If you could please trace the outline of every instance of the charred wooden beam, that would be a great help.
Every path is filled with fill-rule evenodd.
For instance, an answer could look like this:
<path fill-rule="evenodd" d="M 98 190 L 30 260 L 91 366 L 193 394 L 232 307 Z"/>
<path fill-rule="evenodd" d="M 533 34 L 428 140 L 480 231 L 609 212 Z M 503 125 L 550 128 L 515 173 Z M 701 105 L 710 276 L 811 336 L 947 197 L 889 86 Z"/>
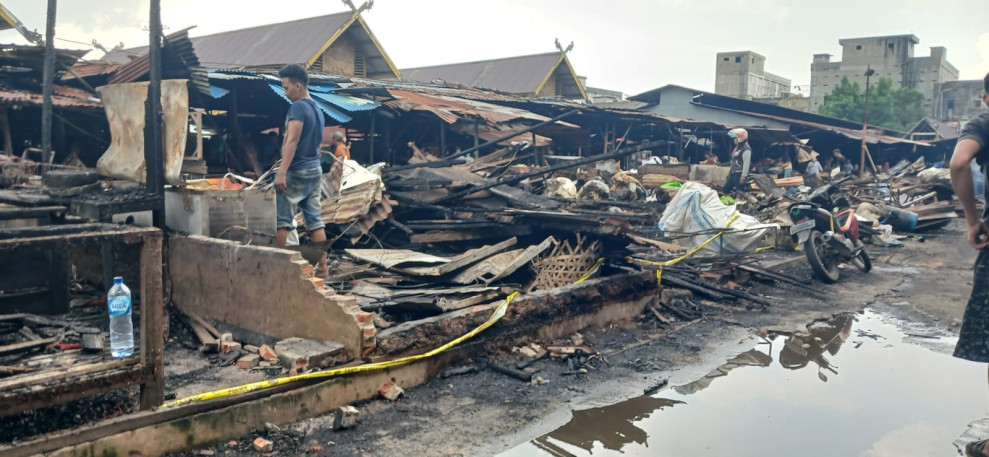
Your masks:
<path fill-rule="evenodd" d="M 504 177 L 496 180 L 445 196 L 431 202 L 437 204 L 452 200 L 461 198 L 474 193 L 504 184 L 514 184 L 531 177 L 552 173 L 559 170 L 577 167 L 586 164 L 604 160 L 618 159 L 653 147 L 667 143 L 664 141 L 653 141 L 640 144 L 634 148 L 622 149 L 614 152 L 583 158 L 566 163 L 542 168 L 525 173 L 508 177 Z"/>

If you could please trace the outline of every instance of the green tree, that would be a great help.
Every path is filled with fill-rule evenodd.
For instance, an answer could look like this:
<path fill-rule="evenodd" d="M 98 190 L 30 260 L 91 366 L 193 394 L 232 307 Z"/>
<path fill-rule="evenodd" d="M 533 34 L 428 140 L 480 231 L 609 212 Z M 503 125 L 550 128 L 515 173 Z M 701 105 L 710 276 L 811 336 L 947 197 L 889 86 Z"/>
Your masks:
<path fill-rule="evenodd" d="M 922 94 L 915 90 L 905 87 L 894 90 L 892 80 L 888 78 L 880 78 L 875 84 L 870 86 L 868 123 L 899 131 L 907 131 L 926 114 L 922 106 L 924 99 Z M 863 120 L 865 97 L 864 91 L 858 83 L 851 83 L 846 76 L 830 95 L 825 96 L 824 103 L 819 110 L 820 114 L 859 122 Z"/>

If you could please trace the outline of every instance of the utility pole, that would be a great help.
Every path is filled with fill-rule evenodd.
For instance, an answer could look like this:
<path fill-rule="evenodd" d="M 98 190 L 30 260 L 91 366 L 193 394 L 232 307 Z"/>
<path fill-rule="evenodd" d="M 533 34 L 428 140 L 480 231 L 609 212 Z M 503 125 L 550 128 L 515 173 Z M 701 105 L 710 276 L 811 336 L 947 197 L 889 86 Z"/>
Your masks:
<path fill-rule="evenodd" d="M 861 148 L 861 157 L 859 173 L 859 177 L 863 177 L 865 173 L 867 146 L 866 141 L 868 126 L 868 117 L 869 97 L 870 77 L 876 73 L 869 65 L 864 75 L 866 78 L 866 84 L 864 110 L 863 125 Z"/>
<path fill-rule="evenodd" d="M 43 77 L 43 97 L 42 120 L 42 153 L 43 159 L 49 162 L 53 159 L 51 150 L 52 124 L 52 106 L 53 84 L 55 68 L 55 51 L 54 42 L 57 0 L 48 0 L 47 5 L 47 19 L 45 41 L 44 70 Z"/>
<path fill-rule="evenodd" d="M 146 187 L 150 194 L 156 197 L 157 202 L 153 211 L 153 219 L 155 227 L 164 227 L 164 166 L 163 151 L 164 145 L 162 121 L 161 92 L 161 63 L 162 27 L 160 15 L 160 0 L 150 0 L 149 43 L 149 55 L 150 63 L 148 95 L 145 108 L 146 112 L 145 137 Z"/>

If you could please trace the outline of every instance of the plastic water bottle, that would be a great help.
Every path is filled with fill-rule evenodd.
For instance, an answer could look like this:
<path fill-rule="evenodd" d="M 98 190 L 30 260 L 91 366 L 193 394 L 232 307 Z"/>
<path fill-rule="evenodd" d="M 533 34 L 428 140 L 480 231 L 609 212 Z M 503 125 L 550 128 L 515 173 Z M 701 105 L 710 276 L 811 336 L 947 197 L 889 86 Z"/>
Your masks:
<path fill-rule="evenodd" d="M 110 323 L 110 331 L 111 353 L 113 357 L 123 358 L 132 355 L 134 350 L 133 335 L 133 325 L 131 317 L 131 293 L 129 289 L 123 282 L 123 277 L 114 277 L 114 283 L 107 295 Z"/>

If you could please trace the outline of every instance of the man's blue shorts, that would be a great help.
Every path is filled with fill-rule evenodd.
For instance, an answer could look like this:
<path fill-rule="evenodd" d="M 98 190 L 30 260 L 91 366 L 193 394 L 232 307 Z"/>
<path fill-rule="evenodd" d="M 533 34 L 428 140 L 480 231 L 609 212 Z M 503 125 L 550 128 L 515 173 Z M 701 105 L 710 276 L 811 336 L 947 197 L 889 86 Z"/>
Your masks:
<path fill-rule="evenodd" d="M 307 232 L 323 228 L 325 225 L 321 217 L 321 168 L 293 170 L 287 171 L 287 183 L 285 191 L 277 194 L 276 202 L 277 220 L 277 228 L 292 228 L 296 213 L 301 209 Z"/>

